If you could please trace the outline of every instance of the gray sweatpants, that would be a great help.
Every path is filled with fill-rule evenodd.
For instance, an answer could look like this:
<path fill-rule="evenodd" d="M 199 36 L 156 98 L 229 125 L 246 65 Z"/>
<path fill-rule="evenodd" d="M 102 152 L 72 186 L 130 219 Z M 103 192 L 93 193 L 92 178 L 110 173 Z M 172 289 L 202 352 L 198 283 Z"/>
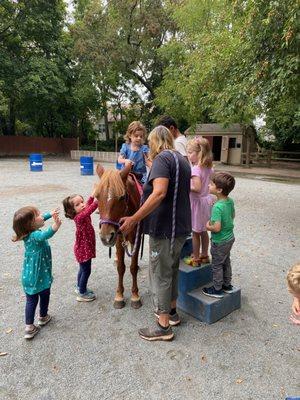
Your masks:
<path fill-rule="evenodd" d="M 161 313 L 169 313 L 171 309 L 171 301 L 176 300 L 178 295 L 178 274 L 181 250 L 185 241 L 186 237 L 181 237 L 175 238 L 173 252 L 171 256 L 170 251 L 171 239 L 159 239 L 149 236 L 149 284 L 152 295 L 152 299 L 155 310 Z"/>
<path fill-rule="evenodd" d="M 213 277 L 213 285 L 216 290 L 220 290 L 223 284 L 227 286 L 231 284 L 232 274 L 231 264 L 230 257 L 230 251 L 235 240 L 234 238 L 230 240 L 219 244 L 211 242 L 212 267 Z"/>

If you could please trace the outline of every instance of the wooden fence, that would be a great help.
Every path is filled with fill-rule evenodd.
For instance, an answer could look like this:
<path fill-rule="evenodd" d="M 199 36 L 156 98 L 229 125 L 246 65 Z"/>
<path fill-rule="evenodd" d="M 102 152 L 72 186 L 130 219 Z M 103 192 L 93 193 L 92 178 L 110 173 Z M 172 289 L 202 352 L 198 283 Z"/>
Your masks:
<path fill-rule="evenodd" d="M 114 164 L 117 160 L 118 156 L 119 153 L 113 152 L 95 151 L 79 150 L 75 150 L 71 151 L 71 159 L 75 160 L 79 160 L 81 156 L 88 156 L 93 157 L 94 161 L 110 162 L 114 162 Z"/>
<path fill-rule="evenodd" d="M 17 136 L 0 136 L 0 156 L 16 156 L 27 155 L 30 153 L 55 154 L 69 154 L 71 150 L 77 150 L 79 145 L 78 138 L 57 138 L 39 137 Z"/>
<path fill-rule="evenodd" d="M 268 167 L 272 167 L 272 163 L 281 162 L 285 161 L 290 162 L 300 163 L 300 152 L 288 151 L 278 151 L 262 149 L 261 151 L 255 152 L 250 152 L 250 164 L 263 165 Z M 247 153 L 242 153 L 242 165 L 246 164 L 246 157 Z"/>

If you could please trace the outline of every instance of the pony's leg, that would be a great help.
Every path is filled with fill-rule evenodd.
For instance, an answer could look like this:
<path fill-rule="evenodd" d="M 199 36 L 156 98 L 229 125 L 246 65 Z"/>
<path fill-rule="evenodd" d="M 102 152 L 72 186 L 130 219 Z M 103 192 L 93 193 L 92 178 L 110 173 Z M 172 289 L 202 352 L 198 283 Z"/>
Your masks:
<path fill-rule="evenodd" d="M 132 289 L 131 302 L 131 306 L 136 309 L 141 308 L 142 304 L 139 294 L 137 282 L 137 275 L 139 267 L 138 266 L 138 261 L 139 245 L 137 249 L 137 250 L 133 256 L 132 257 L 130 268 L 130 271 L 132 275 Z"/>
<path fill-rule="evenodd" d="M 125 271 L 124 254 L 124 249 L 122 245 L 120 237 L 118 237 L 116 244 L 117 267 L 118 275 L 118 285 L 114 301 L 114 308 L 119 309 L 123 308 L 125 306 L 124 293 L 123 279 Z"/>

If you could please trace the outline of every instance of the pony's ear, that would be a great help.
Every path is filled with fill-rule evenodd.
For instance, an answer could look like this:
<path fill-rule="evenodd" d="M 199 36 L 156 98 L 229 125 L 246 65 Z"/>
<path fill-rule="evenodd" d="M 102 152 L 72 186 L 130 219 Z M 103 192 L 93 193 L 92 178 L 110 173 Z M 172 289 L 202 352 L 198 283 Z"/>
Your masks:
<path fill-rule="evenodd" d="M 132 167 L 133 166 L 129 163 L 121 170 L 120 171 L 120 175 L 122 179 L 122 180 L 126 180 L 130 171 Z"/>
<path fill-rule="evenodd" d="M 101 164 L 97 164 L 96 170 L 97 174 L 99 177 L 100 179 L 103 174 L 105 170 L 103 166 Z"/>

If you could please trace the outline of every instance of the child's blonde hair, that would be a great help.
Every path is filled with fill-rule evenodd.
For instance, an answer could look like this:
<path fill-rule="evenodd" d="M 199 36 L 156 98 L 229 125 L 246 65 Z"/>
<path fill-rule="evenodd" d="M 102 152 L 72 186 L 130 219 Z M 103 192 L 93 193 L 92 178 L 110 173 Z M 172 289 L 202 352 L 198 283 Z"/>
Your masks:
<path fill-rule="evenodd" d="M 12 239 L 15 242 L 24 239 L 27 235 L 36 230 L 35 225 L 35 219 L 38 214 L 38 209 L 33 206 L 26 206 L 21 208 L 14 213 L 13 222 L 13 230 L 16 232 Z"/>
<path fill-rule="evenodd" d="M 300 295 L 300 262 L 295 265 L 288 271 L 287 278 L 287 282 L 289 291 L 293 293 L 293 294 Z"/>
<path fill-rule="evenodd" d="M 153 160 L 161 151 L 166 150 L 173 150 L 174 148 L 174 142 L 173 137 L 168 128 L 164 126 L 160 125 L 156 127 L 150 132 L 148 139 L 150 149 L 149 153 L 150 159 Z"/>
<path fill-rule="evenodd" d="M 143 133 L 144 139 L 145 141 L 147 132 L 145 126 L 139 121 L 134 121 L 130 123 L 124 136 L 125 141 L 126 143 L 130 143 L 132 134 L 138 131 L 142 131 Z"/>
<path fill-rule="evenodd" d="M 208 140 L 200 136 L 192 139 L 188 141 L 187 146 L 187 150 L 190 151 L 195 151 L 198 155 L 198 166 L 200 167 L 204 167 L 211 168 L 212 166 L 212 155 L 210 145 Z"/>

